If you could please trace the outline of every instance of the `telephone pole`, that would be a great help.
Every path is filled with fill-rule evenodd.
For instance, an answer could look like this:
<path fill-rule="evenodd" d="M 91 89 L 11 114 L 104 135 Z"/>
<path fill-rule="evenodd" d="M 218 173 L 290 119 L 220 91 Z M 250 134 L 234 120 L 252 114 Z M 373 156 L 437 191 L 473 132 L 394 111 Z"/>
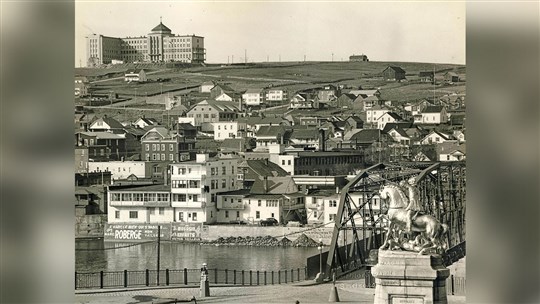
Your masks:
<path fill-rule="evenodd" d="M 159 282 L 160 276 L 159 278 L 160 270 L 160 237 L 161 227 L 162 226 L 158 225 L 158 233 L 157 250 L 157 284 L 159 287 Z"/>

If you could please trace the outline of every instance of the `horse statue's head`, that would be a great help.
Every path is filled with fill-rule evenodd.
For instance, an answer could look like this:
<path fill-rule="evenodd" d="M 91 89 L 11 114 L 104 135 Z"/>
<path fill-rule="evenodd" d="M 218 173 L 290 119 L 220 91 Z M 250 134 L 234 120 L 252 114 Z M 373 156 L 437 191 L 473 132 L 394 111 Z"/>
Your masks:
<path fill-rule="evenodd" d="M 405 208 L 407 205 L 407 199 L 405 195 L 398 185 L 390 183 L 381 187 L 379 191 L 379 195 L 382 200 L 389 201 L 389 208 Z"/>

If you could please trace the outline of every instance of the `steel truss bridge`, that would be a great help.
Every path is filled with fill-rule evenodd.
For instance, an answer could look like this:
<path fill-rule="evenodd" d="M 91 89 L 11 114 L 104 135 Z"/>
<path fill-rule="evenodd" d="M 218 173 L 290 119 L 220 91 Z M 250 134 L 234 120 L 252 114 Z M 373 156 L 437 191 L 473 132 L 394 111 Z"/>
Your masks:
<path fill-rule="evenodd" d="M 466 169 L 465 162 L 439 162 L 437 163 L 422 163 L 376 164 L 362 171 L 341 190 L 339 204 L 334 226 L 332 240 L 323 272 L 329 279 L 332 272 L 338 275 L 363 267 L 370 250 L 380 248 L 386 234 L 387 218 L 380 214 L 386 214 L 387 208 L 378 197 L 378 190 L 385 184 L 389 182 L 399 182 L 415 176 L 419 193 L 419 198 L 425 212 L 435 217 L 442 223 L 446 223 L 450 227 L 447 235 L 448 249 L 443 258 L 447 266 L 465 256 L 465 219 Z"/>

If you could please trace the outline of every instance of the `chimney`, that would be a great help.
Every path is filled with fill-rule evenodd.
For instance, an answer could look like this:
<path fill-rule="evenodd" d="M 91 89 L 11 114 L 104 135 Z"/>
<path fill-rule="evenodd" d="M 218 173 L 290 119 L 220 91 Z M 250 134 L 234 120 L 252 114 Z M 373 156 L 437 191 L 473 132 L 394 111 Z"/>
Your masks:
<path fill-rule="evenodd" d="M 319 129 L 319 151 L 325 151 L 325 130 L 323 129 Z"/>
<path fill-rule="evenodd" d="M 269 177 L 265 176 L 263 178 L 263 185 L 264 193 L 267 193 L 268 191 L 268 178 Z"/>

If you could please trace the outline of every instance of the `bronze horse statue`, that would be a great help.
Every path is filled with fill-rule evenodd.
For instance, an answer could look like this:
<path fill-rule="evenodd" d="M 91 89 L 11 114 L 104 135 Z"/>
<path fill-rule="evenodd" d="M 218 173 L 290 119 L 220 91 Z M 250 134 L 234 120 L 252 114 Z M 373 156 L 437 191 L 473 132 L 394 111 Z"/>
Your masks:
<path fill-rule="evenodd" d="M 419 254 L 427 254 L 433 252 L 441 254 L 448 248 L 443 236 L 448 232 L 448 225 L 441 223 L 434 217 L 427 214 L 420 214 L 412 221 L 411 230 L 419 234 L 412 241 L 411 232 L 406 231 L 408 217 L 408 213 L 406 209 L 408 200 L 404 192 L 396 184 L 386 184 L 379 192 L 381 200 L 389 201 L 387 215 L 389 222 L 388 232 L 384 242 L 380 249 L 384 250 L 389 249 L 393 250 L 400 248 L 406 250 L 419 252 Z M 403 232 L 409 234 L 409 240 L 403 240 Z"/>

